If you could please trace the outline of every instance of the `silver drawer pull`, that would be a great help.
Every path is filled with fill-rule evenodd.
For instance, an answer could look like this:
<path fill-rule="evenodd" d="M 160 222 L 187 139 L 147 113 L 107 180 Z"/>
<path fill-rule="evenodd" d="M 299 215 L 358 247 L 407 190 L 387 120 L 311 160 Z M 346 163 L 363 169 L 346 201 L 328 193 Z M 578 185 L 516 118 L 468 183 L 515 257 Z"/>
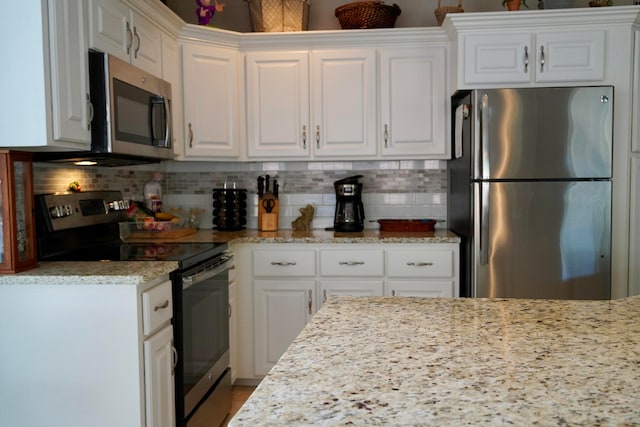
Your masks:
<path fill-rule="evenodd" d="M 159 310 L 167 308 L 169 304 L 169 300 L 165 300 L 161 305 L 158 305 L 154 307 L 154 312 Z"/>
<path fill-rule="evenodd" d="M 294 266 L 298 264 L 295 262 L 289 262 L 283 261 L 285 262 L 280 261 L 282 262 L 271 262 L 271 265 L 276 266 Z"/>
<path fill-rule="evenodd" d="M 366 263 L 363 261 L 341 261 L 340 260 L 339 265 L 354 266 L 360 265 L 364 265 Z"/>
<path fill-rule="evenodd" d="M 406 265 L 409 266 L 423 267 L 424 266 L 433 266 L 433 262 L 407 262 Z"/>

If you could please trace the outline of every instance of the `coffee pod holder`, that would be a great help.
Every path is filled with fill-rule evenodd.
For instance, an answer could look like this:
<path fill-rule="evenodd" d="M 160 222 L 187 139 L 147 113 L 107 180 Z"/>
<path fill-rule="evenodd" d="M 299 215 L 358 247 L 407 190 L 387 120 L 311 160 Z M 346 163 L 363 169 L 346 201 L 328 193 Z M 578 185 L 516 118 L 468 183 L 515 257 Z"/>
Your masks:
<path fill-rule="evenodd" d="M 220 231 L 238 231 L 246 228 L 247 206 L 247 189 L 240 189 L 218 188 L 212 191 L 213 220 L 212 220 L 214 228 Z"/>

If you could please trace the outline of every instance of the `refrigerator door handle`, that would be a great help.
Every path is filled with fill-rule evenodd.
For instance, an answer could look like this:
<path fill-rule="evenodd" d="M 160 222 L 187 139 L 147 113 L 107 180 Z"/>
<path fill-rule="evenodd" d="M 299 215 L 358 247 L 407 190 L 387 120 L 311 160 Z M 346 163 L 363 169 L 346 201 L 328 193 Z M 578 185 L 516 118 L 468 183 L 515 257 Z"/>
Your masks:
<path fill-rule="evenodd" d="M 489 256 L 489 247 L 488 242 L 490 219 L 490 183 L 484 182 L 480 184 L 480 190 L 478 212 L 480 221 L 479 242 L 480 247 L 479 260 L 481 265 L 487 265 Z"/>
<path fill-rule="evenodd" d="M 479 144 L 476 144 L 476 171 L 477 173 L 476 178 L 489 178 L 490 164 L 489 166 L 488 145 L 489 137 L 488 114 L 489 106 L 488 93 L 483 93 L 480 104 L 480 121 L 479 125 L 480 129 L 480 139 Z"/>

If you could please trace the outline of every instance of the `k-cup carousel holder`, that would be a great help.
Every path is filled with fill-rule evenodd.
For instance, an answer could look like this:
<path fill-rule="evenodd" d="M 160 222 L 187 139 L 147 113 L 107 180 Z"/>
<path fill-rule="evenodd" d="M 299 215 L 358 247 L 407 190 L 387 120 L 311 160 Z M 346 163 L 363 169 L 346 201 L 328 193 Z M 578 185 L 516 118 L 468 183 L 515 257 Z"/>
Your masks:
<path fill-rule="evenodd" d="M 247 189 L 236 189 L 220 188 L 218 189 L 213 189 L 213 226 L 220 231 L 238 231 L 246 228 L 247 206 Z"/>

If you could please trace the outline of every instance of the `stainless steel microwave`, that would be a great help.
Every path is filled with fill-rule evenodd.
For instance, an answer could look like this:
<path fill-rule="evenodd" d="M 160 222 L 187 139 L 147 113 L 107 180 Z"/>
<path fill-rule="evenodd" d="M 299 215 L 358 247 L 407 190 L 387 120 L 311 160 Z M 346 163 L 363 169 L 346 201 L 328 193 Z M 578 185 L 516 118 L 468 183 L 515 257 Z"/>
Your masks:
<path fill-rule="evenodd" d="M 134 158 L 138 157 L 153 160 L 173 159 L 172 138 L 171 95 L 171 84 L 153 75 L 111 55 L 98 52 L 89 52 L 90 99 L 93 110 L 93 117 L 91 122 L 92 138 L 92 152 Z"/>

